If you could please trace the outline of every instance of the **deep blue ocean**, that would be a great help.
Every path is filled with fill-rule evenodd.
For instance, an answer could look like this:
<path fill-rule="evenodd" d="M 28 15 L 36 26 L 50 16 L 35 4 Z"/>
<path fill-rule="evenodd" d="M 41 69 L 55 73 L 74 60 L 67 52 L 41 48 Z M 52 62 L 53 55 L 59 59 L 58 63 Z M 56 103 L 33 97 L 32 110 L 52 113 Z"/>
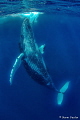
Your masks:
<path fill-rule="evenodd" d="M 28 1 L 28 3 L 24 0 L 25 1 L 17 0 L 4 0 L 0 2 L 0 120 L 58 120 L 65 119 L 60 117 L 60 116 L 69 117 L 69 118 L 64 118 L 66 119 L 71 120 L 70 116 L 75 117 L 74 120 L 80 120 L 80 1 L 73 0 L 61 1 L 63 0 L 53 1 Z M 64 96 L 64 99 L 62 105 L 57 105 L 57 94 L 55 91 L 51 90 L 44 86 L 42 86 L 37 83 L 32 79 L 30 77 L 27 73 L 22 63 L 21 65 L 17 71 L 14 76 L 12 85 L 10 85 L 9 80 L 11 70 L 13 65 L 16 58 L 20 53 L 19 46 L 20 37 L 22 24 L 25 17 L 21 17 L 16 13 L 33 12 L 35 11 L 42 12 L 45 14 L 40 14 L 38 18 L 37 17 L 37 22 L 33 25 L 33 29 L 34 35 L 36 41 L 39 46 L 46 44 L 45 50 L 43 56 L 45 62 L 49 72 L 55 85 L 59 89 L 66 83 L 64 82 L 70 81 L 70 83 L 69 87 Z M 16 17 L 11 15 L 16 14 Z"/>

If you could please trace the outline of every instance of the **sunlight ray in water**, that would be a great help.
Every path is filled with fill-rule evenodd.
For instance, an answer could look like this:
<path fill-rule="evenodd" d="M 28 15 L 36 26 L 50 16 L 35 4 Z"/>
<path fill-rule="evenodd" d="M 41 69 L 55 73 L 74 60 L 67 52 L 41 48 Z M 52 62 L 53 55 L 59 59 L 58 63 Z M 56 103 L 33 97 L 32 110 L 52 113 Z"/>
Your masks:
<path fill-rule="evenodd" d="M 37 18 L 38 18 L 40 14 L 45 14 L 42 12 L 26 12 L 22 13 L 18 13 L 14 14 L 9 14 L 2 17 L 0 17 L 0 24 L 5 23 L 3 22 L 7 20 L 11 18 L 9 17 L 19 17 L 23 19 L 25 18 L 29 18 L 31 23 L 33 22 L 37 22 Z"/>

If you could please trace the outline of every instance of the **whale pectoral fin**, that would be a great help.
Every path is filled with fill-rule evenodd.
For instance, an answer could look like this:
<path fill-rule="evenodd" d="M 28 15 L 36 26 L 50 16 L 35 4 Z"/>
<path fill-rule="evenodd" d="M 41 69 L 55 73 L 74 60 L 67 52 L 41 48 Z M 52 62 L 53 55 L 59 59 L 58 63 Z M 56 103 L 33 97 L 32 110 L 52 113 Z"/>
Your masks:
<path fill-rule="evenodd" d="M 64 93 L 65 93 L 69 86 L 70 81 L 68 81 L 68 83 L 67 81 L 61 89 L 60 88 L 60 93 L 58 93 L 57 100 L 58 105 L 61 105 L 63 100 Z"/>
<path fill-rule="evenodd" d="M 12 68 L 10 75 L 10 79 L 9 80 L 11 85 L 12 83 L 12 81 L 15 73 L 19 67 L 21 63 L 21 60 L 24 54 L 22 52 L 16 59 Z"/>
<path fill-rule="evenodd" d="M 43 54 L 44 53 L 45 45 L 46 44 L 42 45 L 39 47 L 40 52 Z"/>

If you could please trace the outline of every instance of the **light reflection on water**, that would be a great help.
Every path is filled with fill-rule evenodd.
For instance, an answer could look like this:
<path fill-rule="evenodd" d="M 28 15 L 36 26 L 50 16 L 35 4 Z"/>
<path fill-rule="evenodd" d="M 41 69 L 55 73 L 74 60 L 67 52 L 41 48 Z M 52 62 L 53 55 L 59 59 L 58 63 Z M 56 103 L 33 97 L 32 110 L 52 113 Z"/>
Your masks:
<path fill-rule="evenodd" d="M 11 14 L 15 13 L 14 14 L 18 13 L 29 12 L 35 12 L 33 11 L 38 12 L 44 12 L 58 14 L 68 14 L 73 15 L 80 16 L 80 1 L 67 0 L 63 1 L 65 0 L 59 0 L 55 1 L 55 0 L 50 1 L 44 0 L 45 1 L 40 0 L 36 0 L 34 1 L 30 0 L 26 1 L 28 0 L 5 0 L 7 1 L 3 0 L 5 1 L 0 1 L 0 13 L 1 17 L 3 15 Z"/>

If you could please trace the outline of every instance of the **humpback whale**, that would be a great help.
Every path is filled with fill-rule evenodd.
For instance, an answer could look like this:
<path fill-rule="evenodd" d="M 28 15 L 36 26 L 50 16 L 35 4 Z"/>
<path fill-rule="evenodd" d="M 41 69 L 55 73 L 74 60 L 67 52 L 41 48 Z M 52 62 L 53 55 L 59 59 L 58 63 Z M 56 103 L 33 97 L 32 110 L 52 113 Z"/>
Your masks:
<path fill-rule="evenodd" d="M 58 95 L 57 99 L 57 103 L 60 105 L 62 103 L 63 99 L 64 92 L 68 89 L 69 83 L 69 81 L 65 83 L 65 85 L 59 90 L 56 88 L 51 77 L 48 72 L 46 65 L 44 61 L 42 53 L 43 54 L 44 52 L 45 44 L 39 47 L 37 43 L 36 42 L 33 32 L 32 28 L 32 24 L 31 24 L 29 19 L 27 18 L 23 21 L 21 31 L 21 35 L 19 44 L 20 54 L 15 61 L 15 62 L 11 71 L 10 78 L 10 84 L 12 84 L 12 82 L 14 75 L 16 71 L 19 67 L 22 62 L 27 72 L 31 77 L 34 80 L 38 83 L 47 87 L 53 90 L 57 91 Z"/>

